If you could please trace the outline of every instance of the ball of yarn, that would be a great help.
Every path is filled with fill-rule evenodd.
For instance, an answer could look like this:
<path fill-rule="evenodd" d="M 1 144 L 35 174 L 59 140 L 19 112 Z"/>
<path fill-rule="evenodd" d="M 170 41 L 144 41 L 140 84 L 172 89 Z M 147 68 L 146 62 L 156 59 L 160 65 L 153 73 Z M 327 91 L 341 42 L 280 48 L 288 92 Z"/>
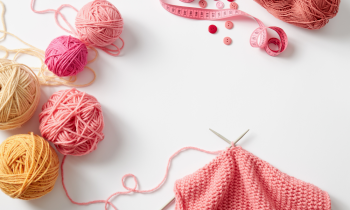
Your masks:
<path fill-rule="evenodd" d="M 59 173 L 59 159 L 54 149 L 50 146 L 48 142 L 41 137 L 32 133 L 28 134 L 21 134 L 10 137 L 0 144 L 0 189 L 6 194 L 13 198 L 17 198 L 27 200 L 35 199 L 43 196 L 50 192 L 53 188 Z"/>
<path fill-rule="evenodd" d="M 76 27 L 76 31 L 79 39 L 89 46 L 104 47 L 109 45 L 116 41 L 119 37 L 122 32 L 123 28 L 123 20 L 120 13 L 114 5 L 109 2 L 105 0 L 95 0 L 87 4 L 78 12 L 75 23 Z"/>
<path fill-rule="evenodd" d="M 104 124 L 101 105 L 100 104 L 95 97 L 77 90 L 73 88 L 74 89 L 62 90 L 54 93 L 46 103 L 42 106 L 42 111 L 39 115 L 40 129 L 42 136 L 54 144 L 59 152 L 65 155 L 70 155 L 79 156 L 87 154 L 93 151 L 97 148 L 97 144 L 104 139 L 103 128 L 104 128 Z"/>
<path fill-rule="evenodd" d="M 36 75 L 30 68 L 25 65 L 14 62 L 7 59 L 0 59 L 0 129 L 3 130 L 13 129 L 19 127 L 30 119 L 33 115 L 38 105 L 40 98 L 40 86 L 39 81 Z"/>
<path fill-rule="evenodd" d="M 327 24 L 331 18 L 335 17 L 337 13 L 339 8 L 340 0 L 277 0 L 254 0 L 266 9 L 273 15 L 277 18 L 285 22 L 292 24 L 296 26 L 313 30 L 321 28 Z"/>
<path fill-rule="evenodd" d="M 48 47 L 45 52 L 45 62 L 49 70 L 59 77 L 73 76 L 77 74 L 82 71 L 87 63 L 88 50 L 84 43 L 82 43 L 79 39 L 69 36 L 61 36 L 56 38 L 52 41 Z"/>

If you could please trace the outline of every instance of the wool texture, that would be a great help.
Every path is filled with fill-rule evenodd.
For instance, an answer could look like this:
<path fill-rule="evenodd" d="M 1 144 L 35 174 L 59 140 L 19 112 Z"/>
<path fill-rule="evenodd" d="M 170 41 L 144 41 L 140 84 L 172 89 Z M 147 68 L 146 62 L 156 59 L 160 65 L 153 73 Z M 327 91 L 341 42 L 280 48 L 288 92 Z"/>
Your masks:
<path fill-rule="evenodd" d="M 0 0 L 1 12 L 1 21 L 3 29 L 4 30 L 0 30 L 2 34 L 0 40 L 4 40 L 8 34 L 13 37 L 22 43 L 27 46 L 25 48 L 13 49 L 9 49 L 2 45 L 0 45 L 0 50 L 5 54 L 1 62 L 3 62 L 8 58 L 11 53 L 15 54 L 11 62 L 16 64 L 16 59 L 21 55 L 26 54 L 37 58 L 40 62 L 40 66 L 31 68 L 38 71 L 37 79 L 41 85 L 55 86 L 59 85 L 63 85 L 77 87 L 83 87 L 88 86 L 94 82 L 96 78 L 95 71 L 91 68 L 85 65 L 85 68 L 91 71 L 93 75 L 92 79 L 84 84 L 76 84 L 77 76 L 60 77 L 50 71 L 45 63 L 45 53 L 44 51 L 33 46 L 24 41 L 15 35 L 7 31 L 4 16 L 6 10 L 4 4 Z M 53 50 L 59 54 L 55 55 L 48 53 L 51 55 L 50 59 L 52 60 L 56 59 L 58 60 L 62 59 L 68 61 L 67 55 L 61 56 L 65 54 L 73 56 L 77 56 L 77 58 L 82 60 L 75 61 L 71 60 L 73 64 L 77 62 L 84 61 L 83 57 L 79 57 L 79 53 L 75 55 L 73 51 L 67 50 L 70 52 L 63 53 L 63 48 L 58 50 Z M 74 73 L 75 69 L 69 69 L 72 67 L 66 63 L 60 63 L 59 67 L 61 70 L 67 68 L 63 73 L 71 71 Z M 98 53 L 96 49 L 92 47 L 88 47 L 95 52 L 95 57 L 87 63 L 91 63 L 95 61 L 98 55 Z M 83 49 L 78 48 L 78 53 L 80 50 L 84 51 Z M 81 68 L 77 68 L 76 71 L 80 71 Z M 72 42 L 67 45 L 72 46 Z M 56 69 L 55 67 L 50 69 Z"/>
<path fill-rule="evenodd" d="M 23 134 L 12 136 L 5 140 L 0 146 L 0 189 L 6 194 L 11 197 L 26 200 L 30 200 L 42 197 L 48 193 L 53 189 L 59 173 L 59 160 L 57 154 L 54 149 L 50 146 L 48 142 L 41 137 L 32 133 L 27 134 Z"/>
<path fill-rule="evenodd" d="M 224 151 L 212 161 L 208 164 L 194 173 L 176 181 L 174 189 L 176 197 L 176 210 L 243 210 L 331 210 L 331 204 L 329 196 L 326 192 L 313 185 L 297 179 L 282 172 L 250 153 L 240 147 L 233 147 Z"/>
<path fill-rule="evenodd" d="M 323 27 L 328 23 L 330 19 L 336 16 L 339 10 L 340 0 L 254 0 L 258 3 L 266 9 L 266 10 L 277 18 L 283 21 L 294 25 L 300 27 L 312 30 L 319 29 Z"/>
<path fill-rule="evenodd" d="M 86 46 L 91 48 L 95 47 L 100 49 L 113 56 L 118 56 L 123 48 L 124 46 L 124 40 L 120 36 L 123 30 L 124 22 L 120 13 L 114 5 L 106 0 L 95 0 L 86 4 L 79 12 L 76 8 L 71 5 L 67 4 L 63 4 L 57 9 L 49 9 L 38 11 L 34 9 L 35 0 L 31 0 L 31 8 L 33 12 L 37 13 L 41 13 L 54 12 L 55 16 L 56 23 L 60 28 L 69 33 L 72 34 L 85 44 Z M 69 7 L 73 9 L 78 13 L 76 17 L 75 24 L 76 28 L 72 27 L 65 17 L 60 11 L 65 7 Z M 63 27 L 58 20 L 59 15 L 67 25 L 69 29 Z M 118 38 L 122 43 L 121 47 L 119 47 L 114 43 Z"/>
<path fill-rule="evenodd" d="M 62 77 L 73 76 L 84 70 L 84 68 L 87 63 L 88 50 L 86 46 L 79 39 L 69 36 L 60 36 L 52 41 L 48 47 L 45 52 L 45 63 L 50 71 L 52 71 L 56 76 Z"/>
<path fill-rule="evenodd" d="M 77 15 L 75 24 L 78 37 L 81 40 L 89 46 L 104 47 L 113 44 L 120 36 L 122 32 L 123 28 L 123 20 L 121 15 L 117 8 L 112 4 L 105 0 L 95 0 L 88 3 L 83 7 L 79 11 Z"/>
<path fill-rule="evenodd" d="M 13 129 L 19 127 L 30 119 L 33 115 L 38 105 L 40 98 L 40 86 L 39 81 L 37 77 L 33 71 L 27 66 L 7 59 L 0 59 L 0 129 L 3 130 Z"/>
<path fill-rule="evenodd" d="M 79 91 L 74 88 L 72 89 L 62 90 L 54 93 L 42 107 L 42 111 L 39 115 L 40 126 L 39 126 L 42 136 L 54 144 L 58 151 L 64 155 L 68 155 L 81 156 L 89 153 L 97 149 L 97 144 L 104 139 L 103 129 L 104 127 L 104 123 L 101 105 L 96 98 L 84 92 Z"/>

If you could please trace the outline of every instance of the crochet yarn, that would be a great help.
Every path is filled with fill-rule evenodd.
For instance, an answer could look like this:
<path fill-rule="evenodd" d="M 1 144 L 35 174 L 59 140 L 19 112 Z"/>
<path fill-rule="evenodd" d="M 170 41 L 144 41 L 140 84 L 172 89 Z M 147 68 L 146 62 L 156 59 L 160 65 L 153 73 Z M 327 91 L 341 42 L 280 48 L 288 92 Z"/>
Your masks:
<path fill-rule="evenodd" d="M 120 13 L 116 7 L 108 1 L 104 0 L 95 0 L 87 4 L 79 11 L 77 15 L 75 24 L 78 37 L 85 43 L 89 46 L 104 47 L 113 44 L 120 36 L 122 32 L 123 28 L 123 20 Z"/>
<path fill-rule="evenodd" d="M 96 98 L 84 92 L 79 91 L 73 88 L 74 89 L 62 90 L 54 93 L 46 103 L 42 106 L 42 111 L 39 115 L 40 126 L 40 130 L 43 137 L 54 144 L 58 151 L 64 155 L 70 155 L 79 156 L 87 154 L 93 151 L 97 148 L 97 144 L 104 139 L 103 128 L 104 128 L 104 124 L 101 105 Z"/>
<path fill-rule="evenodd" d="M 2 13 L 0 18 L 2 24 L 3 30 L 0 30 L 2 34 L 0 40 L 5 39 L 7 35 L 9 35 L 16 39 L 26 46 L 25 48 L 9 49 L 2 45 L 0 45 L 0 51 L 4 52 L 3 60 L 9 57 L 10 54 L 15 54 L 13 60 L 9 62 L 16 63 L 16 59 L 20 56 L 24 54 L 32 56 L 37 58 L 40 62 L 40 66 L 31 68 L 38 71 L 37 79 L 38 79 L 40 84 L 43 85 L 53 86 L 62 85 L 77 87 L 82 87 L 87 86 L 91 84 L 95 81 L 96 77 L 95 71 L 91 68 L 87 66 L 84 67 L 93 74 L 93 78 L 88 82 L 81 84 L 76 84 L 77 76 L 61 77 L 58 76 L 48 69 L 47 65 L 45 63 L 45 52 L 42 50 L 35 47 L 20 39 L 20 38 L 6 30 L 6 26 L 4 18 L 4 14 L 6 10 L 4 4 L 0 0 L 0 5 Z M 95 57 L 87 63 L 94 62 L 98 55 L 97 49 L 93 48 L 89 48 L 95 51 Z M 66 58 L 59 56 L 52 55 L 52 57 L 65 60 Z M 67 55 L 78 56 L 79 58 L 79 55 L 73 53 L 67 52 Z M 63 48 L 58 51 L 62 52 Z M 78 61 L 70 61 L 74 63 Z M 65 65 L 68 63 L 60 63 Z M 33 94 L 29 94 L 29 96 L 33 96 Z M 66 67 L 71 68 L 69 65 Z M 58 66 L 61 68 L 63 66 Z M 55 68 L 52 69 L 55 70 Z"/>
<path fill-rule="evenodd" d="M 54 12 L 55 16 L 56 24 L 65 31 L 72 34 L 78 38 L 88 47 L 95 47 L 100 49 L 113 56 L 118 56 L 123 48 L 124 46 L 124 41 L 120 36 L 122 32 L 124 23 L 122 17 L 120 13 L 115 6 L 106 0 L 95 0 L 87 4 L 79 11 L 71 5 L 67 4 L 62 5 L 57 9 L 48 9 L 40 11 L 35 10 L 34 7 L 35 0 L 31 0 L 31 8 L 33 12 L 37 13 L 41 13 Z M 78 12 L 75 22 L 76 30 L 72 27 L 62 13 L 60 11 L 65 7 L 69 7 L 73 9 Z M 68 26 L 70 30 L 63 27 L 58 20 L 58 14 Z M 113 43 L 118 39 L 120 39 L 123 46 L 119 47 Z"/>
<path fill-rule="evenodd" d="M 340 0 L 254 0 L 266 9 L 270 13 L 279 19 L 283 21 L 294 25 L 300 27 L 313 30 L 322 28 L 324 26 L 328 23 L 330 19 L 336 16 L 339 10 Z"/>
<path fill-rule="evenodd" d="M 19 127 L 30 119 L 33 115 L 38 105 L 40 98 L 40 85 L 37 77 L 33 71 L 28 67 L 26 65 L 17 63 L 6 59 L 0 59 L 0 129 L 3 130 L 13 129 Z"/>
<path fill-rule="evenodd" d="M 202 209 L 209 210 L 228 210 L 235 209 L 254 210 L 258 209 L 263 210 L 293 210 L 297 209 L 310 210 L 331 210 L 331 202 L 328 194 L 317 187 L 311 184 L 302 181 L 283 173 L 269 164 L 250 153 L 240 147 L 233 147 L 223 152 L 208 164 L 194 173 L 176 181 L 174 189 L 176 197 L 176 210 Z"/>
<path fill-rule="evenodd" d="M 4 193 L 13 198 L 17 198 L 25 200 L 29 200 L 39 198 L 47 194 L 53 189 L 59 173 L 59 159 L 54 149 L 50 146 L 48 142 L 41 137 L 32 133 L 28 134 L 21 134 L 10 137 L 0 144 L 0 188 Z"/>
<path fill-rule="evenodd" d="M 87 63 L 87 58 L 88 52 L 87 48 L 79 39 L 69 36 L 60 36 L 52 41 L 48 47 L 45 52 L 45 63 L 50 71 L 51 71 L 56 75 L 60 77 L 73 76 L 84 70 L 84 68 Z"/>

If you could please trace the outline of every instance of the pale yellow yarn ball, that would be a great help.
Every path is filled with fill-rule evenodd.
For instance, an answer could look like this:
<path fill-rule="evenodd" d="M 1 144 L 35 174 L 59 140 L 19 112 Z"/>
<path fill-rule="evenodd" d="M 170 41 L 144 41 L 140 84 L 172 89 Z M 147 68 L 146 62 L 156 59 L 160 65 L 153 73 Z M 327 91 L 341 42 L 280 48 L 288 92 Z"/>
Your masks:
<path fill-rule="evenodd" d="M 23 64 L 20 64 L 10 60 L 6 59 L 0 59 L 0 129 L 3 130 L 13 129 L 19 127 L 30 119 L 33 115 L 38 105 L 40 98 L 40 84 L 38 79 L 36 75 L 30 68 Z"/>
<path fill-rule="evenodd" d="M 43 196 L 50 192 L 53 189 L 59 173 L 59 160 L 57 154 L 47 141 L 41 137 L 32 133 L 15 135 L 5 140 L 0 146 L 0 189 L 6 194 L 13 198 L 17 198 L 27 200 L 35 199 Z"/>

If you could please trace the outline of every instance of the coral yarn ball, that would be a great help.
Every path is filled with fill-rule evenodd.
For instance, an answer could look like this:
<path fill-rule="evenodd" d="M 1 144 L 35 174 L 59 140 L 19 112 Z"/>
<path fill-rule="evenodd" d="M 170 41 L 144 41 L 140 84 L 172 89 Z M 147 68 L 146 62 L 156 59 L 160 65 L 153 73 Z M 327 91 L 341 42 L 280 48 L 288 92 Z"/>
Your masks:
<path fill-rule="evenodd" d="M 122 32 L 123 28 L 123 20 L 121 15 L 117 8 L 112 4 L 105 0 L 95 0 L 87 4 L 78 12 L 75 23 L 76 27 L 76 31 L 79 39 L 89 46 L 104 47 L 110 45 L 117 40 Z"/>
<path fill-rule="evenodd" d="M 279 19 L 283 21 L 294 25 L 300 27 L 313 30 L 322 28 L 324 26 L 328 23 L 330 19 L 336 16 L 339 10 L 340 0 L 286 0 L 282 1 L 270 0 L 254 0 L 266 9 L 270 13 Z"/>
<path fill-rule="evenodd" d="M 40 98 L 40 84 L 38 79 L 36 75 L 28 66 L 11 61 L 7 59 L 0 59 L 0 130 L 4 130 L 13 129 L 19 127 L 30 119 L 34 114 L 39 102 Z"/>
<path fill-rule="evenodd" d="M 45 52 L 45 63 L 50 71 L 56 75 L 60 77 L 73 76 L 77 74 L 82 71 L 87 63 L 88 50 L 84 43 L 82 43 L 79 39 L 69 36 L 61 36 L 52 40 L 52 41 L 48 47 Z"/>
<path fill-rule="evenodd" d="M 101 106 L 96 98 L 84 92 L 79 91 L 74 88 L 73 89 L 63 90 L 54 93 L 50 98 L 43 106 L 42 111 L 39 115 L 40 129 L 42 136 L 54 144 L 58 151 L 64 155 L 70 155 L 79 156 L 87 154 L 93 151 L 97 148 L 97 144 L 104 139 L 103 129 L 104 127 L 104 123 Z"/>
<path fill-rule="evenodd" d="M 53 189 L 59 174 L 59 160 L 57 154 L 47 141 L 41 137 L 32 133 L 28 134 L 23 134 L 12 136 L 5 140 L 0 146 L 0 188 L 4 193 L 13 198 L 17 198 L 25 200 L 30 200 L 42 197 L 48 193 Z"/>

